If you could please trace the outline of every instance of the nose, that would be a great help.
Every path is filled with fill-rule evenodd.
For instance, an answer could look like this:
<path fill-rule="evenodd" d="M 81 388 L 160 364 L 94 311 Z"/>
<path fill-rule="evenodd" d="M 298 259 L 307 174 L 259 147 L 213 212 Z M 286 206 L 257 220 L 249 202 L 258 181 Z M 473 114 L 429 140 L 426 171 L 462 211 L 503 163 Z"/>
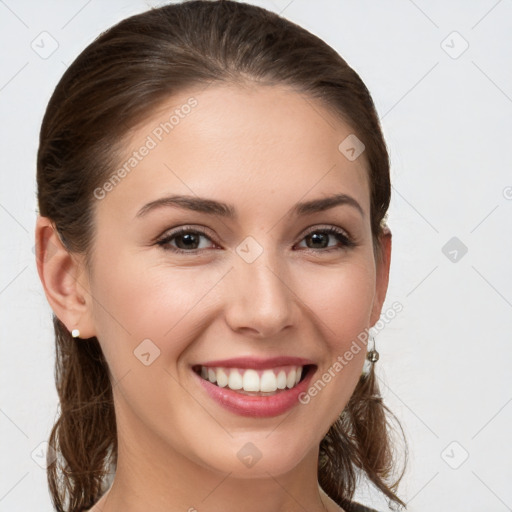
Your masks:
<path fill-rule="evenodd" d="M 225 317 L 228 324 L 233 331 L 259 338 L 270 338 L 293 326 L 298 318 L 299 309 L 289 274 L 284 271 L 284 262 L 278 262 L 276 258 L 267 257 L 265 252 L 255 261 L 248 263 L 240 259 L 236 261 L 233 269 L 230 273 L 231 280 L 228 285 L 229 300 L 227 301 Z"/>

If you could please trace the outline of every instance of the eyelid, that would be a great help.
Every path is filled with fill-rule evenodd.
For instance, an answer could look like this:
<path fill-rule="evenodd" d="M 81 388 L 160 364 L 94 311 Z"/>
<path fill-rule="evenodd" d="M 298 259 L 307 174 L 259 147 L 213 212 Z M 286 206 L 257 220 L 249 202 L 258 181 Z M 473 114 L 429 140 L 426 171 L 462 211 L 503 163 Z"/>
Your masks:
<path fill-rule="evenodd" d="M 353 241 L 354 239 L 350 233 L 345 229 L 339 226 L 331 224 L 314 224 L 306 229 L 301 236 L 301 241 L 304 236 L 306 236 L 312 232 L 318 231 L 329 230 L 333 230 L 338 231 L 342 234 L 348 239 Z"/>

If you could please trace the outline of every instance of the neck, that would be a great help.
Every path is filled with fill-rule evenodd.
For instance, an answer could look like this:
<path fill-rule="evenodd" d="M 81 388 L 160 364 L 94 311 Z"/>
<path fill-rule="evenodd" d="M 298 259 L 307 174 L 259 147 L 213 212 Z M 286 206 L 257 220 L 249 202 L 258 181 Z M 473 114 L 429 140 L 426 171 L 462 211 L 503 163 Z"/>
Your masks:
<path fill-rule="evenodd" d="M 152 510 L 152 512 L 169 512 L 178 511 L 199 512 L 203 510 L 210 512 L 259 512 L 263 509 L 267 512 L 294 512 L 300 509 L 318 512 L 326 511 L 321 495 L 326 496 L 319 488 L 316 473 L 317 454 L 310 454 L 295 468 L 287 474 L 275 475 L 268 473 L 268 477 L 250 478 L 238 478 L 229 473 L 225 474 L 217 473 L 178 456 L 171 457 L 164 466 L 151 459 L 139 457 L 133 459 L 124 456 L 125 451 L 120 451 L 115 479 L 101 512 Z"/>
<path fill-rule="evenodd" d="M 210 512 L 261 512 L 290 512 L 300 510 L 311 512 L 341 511 L 319 487 L 317 475 L 318 448 L 310 452 L 288 472 L 273 475 L 272 468 L 259 471 L 242 477 L 234 471 L 223 473 L 205 465 L 200 459 L 196 460 L 174 449 L 153 433 L 147 431 L 147 427 L 140 424 L 132 432 L 138 432 L 136 436 L 118 430 L 118 453 L 115 479 L 110 489 L 90 512 L 138 512 L 145 509 L 154 512 L 172 512 L 176 511 L 199 512 L 206 510 Z"/>

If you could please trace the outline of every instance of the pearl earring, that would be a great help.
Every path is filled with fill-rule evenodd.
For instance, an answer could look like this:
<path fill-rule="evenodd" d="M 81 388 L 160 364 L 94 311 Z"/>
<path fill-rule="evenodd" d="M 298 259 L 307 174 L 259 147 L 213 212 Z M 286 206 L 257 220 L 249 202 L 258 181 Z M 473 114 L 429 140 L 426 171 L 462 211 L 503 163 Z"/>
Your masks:
<path fill-rule="evenodd" d="M 80 333 L 79 329 L 73 329 L 71 333 L 72 337 L 74 338 L 78 338 L 80 337 Z"/>
<path fill-rule="evenodd" d="M 372 367 L 379 359 L 379 354 L 375 347 L 375 341 L 374 337 L 372 337 L 373 343 L 373 348 L 367 352 L 366 358 L 363 367 L 362 371 L 361 376 L 366 376 L 369 374 Z"/>

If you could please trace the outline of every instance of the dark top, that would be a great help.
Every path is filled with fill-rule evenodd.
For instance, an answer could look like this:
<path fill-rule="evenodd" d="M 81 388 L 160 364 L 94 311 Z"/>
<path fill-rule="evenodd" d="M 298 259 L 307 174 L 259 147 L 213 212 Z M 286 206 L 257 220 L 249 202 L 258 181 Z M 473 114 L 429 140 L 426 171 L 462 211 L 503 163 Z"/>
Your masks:
<path fill-rule="evenodd" d="M 344 507 L 346 511 L 347 512 L 378 512 L 376 509 L 370 508 L 360 504 L 356 502 L 352 502 L 349 508 Z"/>

